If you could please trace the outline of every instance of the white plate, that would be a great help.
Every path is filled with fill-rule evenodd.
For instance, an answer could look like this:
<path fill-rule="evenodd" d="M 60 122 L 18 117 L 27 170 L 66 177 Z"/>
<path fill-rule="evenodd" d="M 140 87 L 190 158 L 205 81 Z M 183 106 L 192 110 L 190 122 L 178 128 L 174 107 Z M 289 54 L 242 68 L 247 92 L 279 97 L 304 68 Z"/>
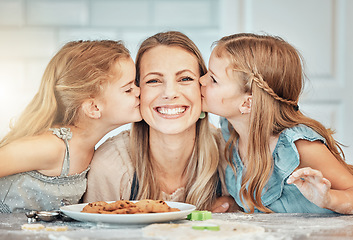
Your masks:
<path fill-rule="evenodd" d="M 172 202 L 166 201 L 167 205 L 171 207 L 180 209 L 180 211 L 173 212 L 157 213 L 135 214 L 105 214 L 89 213 L 85 213 L 81 212 L 83 208 L 87 205 L 87 203 L 64 206 L 59 209 L 68 216 L 76 220 L 86 222 L 108 223 L 113 224 L 147 224 L 159 222 L 164 222 L 183 219 L 189 214 L 197 208 L 193 205 L 184 203 L 176 202 Z M 135 200 L 131 202 L 136 202 Z"/>

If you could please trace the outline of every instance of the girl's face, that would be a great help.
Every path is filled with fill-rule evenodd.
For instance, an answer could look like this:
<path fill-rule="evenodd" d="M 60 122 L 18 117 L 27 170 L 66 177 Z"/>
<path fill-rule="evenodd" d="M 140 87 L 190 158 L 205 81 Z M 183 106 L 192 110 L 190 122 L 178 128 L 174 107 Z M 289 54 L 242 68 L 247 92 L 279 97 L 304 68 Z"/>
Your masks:
<path fill-rule="evenodd" d="M 130 57 L 126 59 L 122 59 L 116 62 L 114 66 L 120 74 L 116 74 L 115 79 L 109 83 L 101 96 L 103 104 L 103 109 L 102 116 L 109 125 L 116 126 L 120 126 L 128 123 L 140 121 L 142 119 L 140 114 L 139 105 L 139 100 L 140 90 L 135 84 L 135 80 L 136 72 L 134 62 Z"/>
<path fill-rule="evenodd" d="M 211 54 L 209 61 L 209 70 L 207 74 L 200 78 L 202 99 L 202 109 L 203 111 L 212 113 L 228 119 L 238 116 L 240 112 L 239 108 L 241 105 L 245 95 L 242 90 L 240 86 L 241 81 L 241 77 L 240 73 L 233 71 L 230 67 L 230 60 L 226 57 L 217 57 L 214 51 Z"/>
<path fill-rule="evenodd" d="M 147 51 L 142 57 L 140 66 L 141 110 L 142 117 L 151 128 L 165 134 L 175 134 L 183 132 L 194 126 L 199 117 L 201 112 L 201 98 L 199 80 L 200 75 L 198 62 L 196 57 L 180 47 L 158 46 Z"/>

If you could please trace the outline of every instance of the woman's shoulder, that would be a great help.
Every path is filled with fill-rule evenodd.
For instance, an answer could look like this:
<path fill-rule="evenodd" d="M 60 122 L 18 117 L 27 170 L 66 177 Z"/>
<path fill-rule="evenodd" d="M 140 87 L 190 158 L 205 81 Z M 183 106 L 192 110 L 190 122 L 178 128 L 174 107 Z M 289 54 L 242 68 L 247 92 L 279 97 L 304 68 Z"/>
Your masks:
<path fill-rule="evenodd" d="M 130 130 L 126 130 L 119 133 L 119 134 L 109 138 L 97 148 L 96 153 L 100 152 L 113 151 L 121 152 L 122 151 L 130 151 Z"/>
<path fill-rule="evenodd" d="M 83 200 L 89 202 L 102 200 L 106 201 L 110 200 L 127 199 L 130 193 L 130 187 L 133 176 L 135 170 L 131 160 L 129 141 L 130 135 L 129 131 L 124 131 L 115 136 L 108 139 L 98 148 L 94 154 L 88 174 L 88 180 L 87 191 Z"/>
<path fill-rule="evenodd" d="M 121 132 L 117 135 L 109 138 L 102 144 L 97 149 L 94 154 L 93 159 L 91 164 L 92 166 L 98 163 L 101 164 L 108 165 L 112 163 L 116 164 L 118 162 L 126 162 L 130 163 L 131 161 L 130 140 L 130 132 L 131 131 L 128 130 Z"/>

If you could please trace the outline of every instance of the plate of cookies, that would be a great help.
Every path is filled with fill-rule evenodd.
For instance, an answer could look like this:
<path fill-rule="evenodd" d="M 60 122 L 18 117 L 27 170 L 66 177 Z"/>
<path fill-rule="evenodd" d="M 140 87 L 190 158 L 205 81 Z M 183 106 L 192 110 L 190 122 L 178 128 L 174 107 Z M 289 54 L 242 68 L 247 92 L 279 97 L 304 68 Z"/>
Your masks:
<path fill-rule="evenodd" d="M 70 205 L 61 207 L 60 210 L 66 215 L 78 221 L 115 224 L 146 224 L 179 220 L 185 219 L 185 217 L 197 208 L 193 205 L 185 203 L 156 200 L 145 199 L 138 201 L 130 201 L 126 200 L 110 201 L 107 202 L 103 201 Z"/>

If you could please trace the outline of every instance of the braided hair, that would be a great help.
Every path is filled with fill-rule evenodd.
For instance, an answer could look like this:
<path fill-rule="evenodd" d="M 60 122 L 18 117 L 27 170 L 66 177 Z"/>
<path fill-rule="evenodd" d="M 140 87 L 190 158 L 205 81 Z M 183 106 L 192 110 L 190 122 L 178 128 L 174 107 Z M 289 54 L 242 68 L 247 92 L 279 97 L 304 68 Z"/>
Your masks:
<path fill-rule="evenodd" d="M 272 173 L 274 164 L 270 147 L 270 137 L 279 135 L 284 129 L 293 127 L 299 124 L 303 124 L 311 128 L 325 138 L 325 144 L 338 161 L 353 173 L 352 167 L 345 163 L 343 151 L 337 142 L 332 137 L 333 131 L 324 127 L 321 123 L 304 115 L 299 109 L 298 103 L 305 79 L 302 67 L 302 57 L 294 47 L 279 37 L 246 33 L 242 33 L 224 37 L 217 42 L 214 51 L 217 57 L 227 57 L 230 61 L 230 67 L 234 72 L 241 73 L 243 92 L 252 94 L 249 133 L 249 142 L 247 150 L 246 169 L 242 181 L 240 192 L 241 199 L 250 212 L 254 212 L 255 207 L 264 213 L 272 211 L 263 205 L 261 199 L 261 194 L 267 183 Z M 236 170 L 232 161 L 234 145 L 239 136 L 235 129 L 229 124 L 230 137 L 226 145 L 225 154 L 236 175 Z"/>

